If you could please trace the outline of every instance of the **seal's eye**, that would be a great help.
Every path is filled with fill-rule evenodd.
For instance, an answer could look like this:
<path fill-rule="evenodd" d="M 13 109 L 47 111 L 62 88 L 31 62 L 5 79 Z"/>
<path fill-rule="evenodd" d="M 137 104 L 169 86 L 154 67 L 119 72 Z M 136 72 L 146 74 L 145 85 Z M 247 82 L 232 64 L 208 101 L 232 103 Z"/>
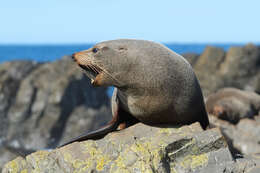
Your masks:
<path fill-rule="evenodd" d="M 95 53 L 100 49 L 96 48 L 93 48 L 92 51 L 94 53 Z"/>

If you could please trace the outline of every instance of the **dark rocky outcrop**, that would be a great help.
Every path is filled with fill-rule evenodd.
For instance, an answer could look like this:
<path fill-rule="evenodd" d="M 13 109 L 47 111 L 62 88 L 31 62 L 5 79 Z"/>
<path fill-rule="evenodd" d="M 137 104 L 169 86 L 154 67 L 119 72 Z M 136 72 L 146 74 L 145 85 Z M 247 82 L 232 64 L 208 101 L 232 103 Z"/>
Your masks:
<path fill-rule="evenodd" d="M 94 90 L 89 81 L 78 67 L 71 61 L 70 57 L 66 57 L 55 62 L 42 64 L 24 61 L 8 62 L 0 65 L 0 121 L 1 125 L 0 136 L 2 143 L 1 147 L 2 153 L 7 153 L 5 158 L 10 159 L 8 155 L 9 151 L 6 150 L 6 145 L 25 150 L 49 148 L 55 147 L 59 144 L 79 135 L 85 131 L 96 129 L 102 125 L 109 121 L 111 115 L 110 110 L 109 99 L 106 93 L 106 88 L 95 88 Z M 8 160 L 3 159 L 1 165 Z"/>
<path fill-rule="evenodd" d="M 214 125 L 215 127 L 219 127 L 222 133 L 225 137 L 228 143 L 228 144 L 233 156 L 236 157 L 240 155 L 249 155 L 256 154 L 260 153 L 260 138 L 259 134 L 260 130 L 260 120 L 244 119 L 240 120 L 238 124 L 235 125 L 227 121 L 216 118 L 215 116 L 209 115 L 210 123 Z"/>
<path fill-rule="evenodd" d="M 0 137 L 5 136 L 7 135 L 9 122 L 8 119 L 9 118 L 7 114 L 11 108 L 11 106 L 16 100 L 17 92 L 18 92 L 21 81 L 33 71 L 34 71 L 37 66 L 38 68 L 40 64 L 34 63 L 36 62 L 24 61 L 18 61 L 14 62 L 7 62 L 3 64 L 0 65 L 0 125 L 1 123 L 0 130 Z"/>
<path fill-rule="evenodd" d="M 214 92 L 221 88 L 226 87 L 232 87 L 254 91 L 260 94 L 260 48 L 252 44 L 249 44 L 243 47 L 232 47 L 225 53 L 223 49 L 214 47 L 207 47 L 204 52 L 200 55 L 195 63 L 193 63 L 193 66 L 201 85 L 203 90 L 204 96 L 206 96 L 213 92 Z"/>
<path fill-rule="evenodd" d="M 216 96 L 221 88 L 228 87 L 233 87 L 247 91 L 239 91 L 239 97 L 231 97 L 226 95 L 223 99 L 217 99 L 219 103 L 215 102 L 215 110 L 219 115 L 224 117 L 227 121 L 222 120 L 210 115 L 210 123 L 220 128 L 223 134 L 227 139 L 230 149 L 234 156 L 237 154 L 248 155 L 256 154 L 260 152 L 259 131 L 260 124 L 259 123 L 259 95 L 256 94 L 260 92 L 260 47 L 251 44 L 249 44 L 243 47 L 232 47 L 226 52 L 219 48 L 211 47 L 207 47 L 203 53 L 198 58 L 195 63 L 192 64 L 199 80 L 205 97 L 212 101 L 212 100 L 216 100 Z M 242 118 L 251 118 L 249 119 L 240 119 Z M 257 93 L 251 93 L 248 91 L 255 92 Z M 242 92 L 243 97 L 240 97 Z"/>

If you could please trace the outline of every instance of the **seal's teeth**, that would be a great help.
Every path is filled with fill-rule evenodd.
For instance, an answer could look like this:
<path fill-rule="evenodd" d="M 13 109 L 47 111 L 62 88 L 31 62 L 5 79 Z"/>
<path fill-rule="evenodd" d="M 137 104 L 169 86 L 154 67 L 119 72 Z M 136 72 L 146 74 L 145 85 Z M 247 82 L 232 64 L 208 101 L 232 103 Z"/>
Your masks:
<path fill-rule="evenodd" d="M 94 82 L 94 79 L 91 79 L 91 84 L 95 83 Z"/>

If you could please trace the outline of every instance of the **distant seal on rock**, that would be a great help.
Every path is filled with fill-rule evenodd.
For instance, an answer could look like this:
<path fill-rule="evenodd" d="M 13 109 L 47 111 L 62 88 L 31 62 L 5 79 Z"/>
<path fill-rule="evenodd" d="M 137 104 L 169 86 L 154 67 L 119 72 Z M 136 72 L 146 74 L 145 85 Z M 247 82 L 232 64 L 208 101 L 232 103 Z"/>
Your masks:
<path fill-rule="evenodd" d="M 258 115 L 258 111 L 260 110 L 260 95 L 257 94 L 253 92 L 240 90 L 235 88 L 224 88 L 211 95 L 207 98 L 206 103 L 206 109 L 208 113 L 212 114 L 221 119 L 223 119 L 235 124 L 239 122 L 240 119 L 245 118 L 252 118 L 256 115 Z"/>
<path fill-rule="evenodd" d="M 82 141 L 88 139 L 96 139 L 101 138 L 108 133 L 117 129 L 123 129 L 138 122 L 154 126 L 169 125 L 181 125 L 190 124 L 195 122 L 199 122 L 204 130 L 208 127 L 209 122 L 204 103 L 202 92 L 198 81 L 190 64 L 181 56 L 172 51 L 164 45 L 144 40 L 121 39 L 102 42 L 87 50 L 74 54 L 73 58 L 81 68 L 85 70 L 86 74 L 91 80 L 92 85 L 97 86 L 114 86 L 115 88 L 112 98 L 112 111 L 113 117 L 111 122 L 106 126 L 96 131 L 84 134 L 70 141 L 64 145 L 77 141 Z"/>

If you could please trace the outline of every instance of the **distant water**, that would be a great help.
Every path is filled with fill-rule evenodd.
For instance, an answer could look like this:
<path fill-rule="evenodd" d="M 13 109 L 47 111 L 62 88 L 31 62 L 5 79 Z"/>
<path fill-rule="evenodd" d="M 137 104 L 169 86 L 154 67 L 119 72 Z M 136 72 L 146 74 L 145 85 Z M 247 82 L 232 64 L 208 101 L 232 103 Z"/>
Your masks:
<path fill-rule="evenodd" d="M 58 59 L 65 55 L 69 55 L 75 52 L 83 50 L 90 48 L 93 44 L 87 44 L 83 45 L 0 45 L 0 63 L 5 61 L 16 60 L 34 60 L 40 62 L 44 62 L 53 61 Z"/>
<path fill-rule="evenodd" d="M 53 61 L 58 59 L 65 55 L 70 55 L 76 52 L 87 49 L 93 46 L 93 44 L 86 44 L 82 45 L 0 45 L 0 63 L 7 61 L 14 60 L 32 60 L 40 62 L 44 62 Z M 214 46 L 222 48 L 225 50 L 232 46 L 242 46 L 238 44 L 164 44 L 168 47 L 174 51 L 180 54 L 187 53 L 197 53 L 199 54 L 203 52 L 206 46 L 211 45 L 209 46 Z M 107 94 L 111 97 L 113 91 L 113 87 L 109 87 Z"/>
<path fill-rule="evenodd" d="M 19 60 L 23 59 L 30 60 L 34 60 L 40 62 L 44 62 L 57 60 L 58 59 L 65 55 L 70 55 L 76 52 L 87 49 L 93 46 L 93 44 L 83 44 L 81 45 L 0 45 L 0 63 L 7 61 L 14 60 Z M 208 45 L 220 47 L 226 50 L 231 46 L 233 46 L 236 44 L 166 44 L 166 46 L 178 53 L 181 54 L 189 52 L 190 53 L 202 53 L 206 46 Z M 240 46 L 237 43 L 236 46 Z"/>

